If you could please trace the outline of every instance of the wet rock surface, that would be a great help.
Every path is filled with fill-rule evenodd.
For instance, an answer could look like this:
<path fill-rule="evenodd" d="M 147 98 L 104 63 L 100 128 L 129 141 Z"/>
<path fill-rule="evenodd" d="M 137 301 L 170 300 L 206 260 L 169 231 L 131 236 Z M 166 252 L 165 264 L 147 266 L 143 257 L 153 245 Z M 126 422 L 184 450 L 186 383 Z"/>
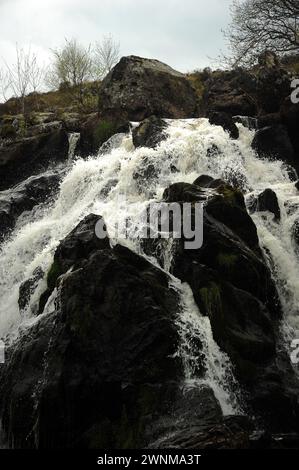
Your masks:
<path fill-rule="evenodd" d="M 251 201 L 250 206 L 250 210 L 253 212 L 261 212 L 266 211 L 271 212 L 274 216 L 274 220 L 279 221 L 281 217 L 281 213 L 276 193 L 272 189 L 268 188 Z"/>
<path fill-rule="evenodd" d="M 197 381 L 205 378 L 204 341 L 187 333 L 192 359 L 192 387 L 186 379 L 186 368 L 180 347 L 182 339 L 176 322 L 182 311 L 180 292 L 174 288 L 173 279 L 146 258 L 95 234 L 97 222 L 105 232 L 105 221 L 93 213 L 82 220 L 58 245 L 50 268 L 46 274 L 38 267 L 17 288 L 20 318 L 25 316 L 41 279 L 46 288 L 31 314 L 30 324 L 6 352 L 6 363 L 0 366 L 0 414 L 6 446 L 16 448 L 167 448 L 190 449 L 289 448 L 298 447 L 298 380 L 280 334 L 282 310 L 277 289 L 261 249 L 257 229 L 246 208 L 242 187 L 242 174 L 236 169 L 227 180 L 222 171 L 218 180 L 208 175 L 209 162 L 201 169 L 207 173 L 200 176 L 193 183 L 177 182 L 184 162 L 173 159 L 170 163 L 162 199 L 165 205 L 190 203 L 193 222 L 197 204 L 203 204 L 203 245 L 193 250 L 186 249 L 185 238 L 173 241 L 171 254 L 166 239 L 142 240 L 141 247 L 146 255 L 155 257 L 162 268 L 169 267 L 178 282 L 188 283 L 193 295 L 192 304 L 198 314 L 209 318 L 214 340 L 231 361 L 234 374 L 240 385 L 243 411 L 255 421 L 243 416 L 224 416 L 212 388 Z M 166 136 L 165 117 L 181 118 L 197 116 L 199 111 L 197 97 L 186 77 L 158 61 L 130 57 L 123 58 L 104 81 L 100 96 L 101 115 L 95 113 L 83 119 L 73 112 L 58 119 L 54 112 L 32 117 L 26 137 L 21 136 L 21 119 L 16 127 L 12 120 L 0 122 L 0 177 L 0 227 L 7 234 L 25 213 L 51 199 L 59 184 L 59 175 L 54 172 L 31 177 L 52 162 L 65 162 L 68 151 L 67 133 L 80 130 L 81 136 L 76 152 L 85 157 L 95 153 L 99 159 L 122 141 L 125 132 L 129 131 L 129 120 L 140 121 L 140 126 L 133 126 L 133 142 L 136 148 L 146 147 L 131 174 L 136 197 L 158 198 L 154 189 L 164 170 L 148 149 L 155 149 Z M 240 122 L 252 130 L 258 128 L 252 145 L 259 156 L 280 159 L 296 168 L 298 153 L 297 111 L 288 100 L 288 76 L 277 61 L 263 58 L 254 74 L 240 71 L 209 73 L 201 111 L 215 125 L 220 125 L 236 141 L 240 133 L 234 122 Z M 277 224 L 270 223 L 275 229 L 280 227 L 280 209 L 276 192 L 269 188 L 262 192 L 258 189 L 250 207 L 251 212 L 271 212 Z M 99 192 L 104 199 L 118 183 L 117 175 L 111 172 Z M 221 142 L 208 142 L 205 154 L 225 158 Z M 299 244 L 298 221 L 293 218 L 292 242 Z M 195 178 L 197 150 L 190 151 L 192 168 L 191 181 Z M 296 210 L 296 200 L 287 209 L 292 216 Z M 240 142 L 233 142 L 231 148 L 235 151 Z M 253 154 L 248 143 L 248 159 Z M 175 224 L 171 218 L 170 232 Z"/>
<path fill-rule="evenodd" d="M 48 282 L 49 287 L 58 289 L 54 310 L 29 329 L 8 351 L 6 364 L 1 368 L 0 403 L 3 429 L 9 445 L 15 448 L 113 448 L 168 447 L 175 442 L 182 448 L 205 441 L 209 447 L 218 448 L 223 446 L 234 447 L 247 439 L 249 423 L 245 418 L 239 427 L 237 417 L 231 419 L 238 429 L 229 443 L 221 408 L 210 387 L 185 388 L 183 370 L 181 359 L 175 354 L 180 340 L 175 322 L 178 311 L 178 294 L 170 287 L 167 275 L 144 259 L 122 246 L 110 247 L 108 238 L 104 241 L 95 238 L 92 227 L 100 217 L 90 214 L 57 248 Z M 23 288 L 24 299 L 31 286 L 26 284 Z M 224 434 L 223 440 L 217 439 L 219 427 Z M 171 434 L 173 441 L 165 437 Z"/>
<path fill-rule="evenodd" d="M 203 225 L 204 238 L 202 247 L 197 250 L 189 250 L 185 248 L 185 239 L 176 242 L 171 270 L 175 276 L 190 285 L 199 308 L 202 313 L 209 316 L 215 340 L 230 357 L 236 369 L 237 376 L 248 392 L 248 402 L 265 427 L 277 431 L 282 429 L 290 431 L 297 429 L 297 419 L 299 411 L 297 391 L 298 383 L 286 351 L 277 354 L 277 347 L 281 348 L 280 342 L 279 323 L 281 316 L 281 309 L 278 294 L 270 272 L 260 251 L 256 228 L 246 209 L 243 196 L 238 190 L 219 182 L 215 185 L 214 194 L 205 202 Z M 166 190 L 164 194 L 165 202 L 192 202 L 197 202 L 200 198 L 195 186 L 177 183 Z M 211 186 L 212 180 L 206 174 L 195 180 L 203 186 Z M 147 252 L 158 250 L 159 242 L 144 245 Z"/>
<path fill-rule="evenodd" d="M 213 125 L 222 126 L 225 131 L 229 133 L 230 137 L 233 139 L 238 139 L 239 137 L 239 131 L 231 116 L 228 114 L 224 112 L 213 112 L 208 114 L 209 122 Z"/>
<path fill-rule="evenodd" d="M 145 120 L 137 127 L 133 129 L 133 143 L 135 147 L 144 147 L 155 148 L 161 141 L 165 140 L 166 136 L 164 132 L 167 127 L 166 123 L 162 119 L 152 116 Z"/>
<path fill-rule="evenodd" d="M 69 144 L 67 132 L 63 130 L 54 130 L 47 133 L 43 133 L 32 137 L 27 137 L 22 139 L 9 141 L 0 146 L 0 190 L 5 190 L 32 175 L 41 172 L 51 164 L 62 162 L 66 160 L 68 155 Z"/>
<path fill-rule="evenodd" d="M 260 157 L 265 158 L 269 157 L 275 160 L 281 160 L 291 165 L 294 165 L 294 157 L 295 159 L 294 149 L 290 140 L 287 128 L 280 124 L 276 126 L 266 127 L 257 131 L 254 138 L 252 145 L 253 149 L 255 149 Z"/>
<path fill-rule="evenodd" d="M 24 212 L 28 212 L 30 211 L 39 204 L 45 202 L 54 195 L 58 188 L 62 176 L 62 172 L 56 171 L 49 171 L 37 176 L 32 177 L 19 184 L 10 190 L 0 192 L 0 238 L 7 234 L 9 230 L 13 229 L 17 220 Z"/>

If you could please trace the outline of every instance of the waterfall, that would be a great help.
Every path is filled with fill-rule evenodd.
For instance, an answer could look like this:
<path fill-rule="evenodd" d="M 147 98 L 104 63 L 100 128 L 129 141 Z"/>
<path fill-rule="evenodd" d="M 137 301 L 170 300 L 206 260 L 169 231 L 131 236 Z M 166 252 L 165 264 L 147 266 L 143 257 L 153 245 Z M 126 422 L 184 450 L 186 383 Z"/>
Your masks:
<path fill-rule="evenodd" d="M 241 394 L 239 386 L 234 376 L 231 362 L 227 355 L 222 351 L 214 340 L 211 326 L 209 318 L 202 316 L 195 302 L 191 288 L 187 283 L 181 283 L 178 279 L 173 278 L 172 285 L 179 294 L 181 301 L 181 310 L 177 318 L 177 325 L 181 339 L 178 355 L 183 361 L 186 381 L 186 386 L 193 387 L 209 386 L 213 390 L 214 394 L 221 406 L 224 415 L 232 415 L 242 412 L 241 401 Z M 203 361 L 205 369 L 205 374 L 203 378 L 198 378 L 197 367 Z M 201 348 L 197 347 L 201 343 Z"/>
<path fill-rule="evenodd" d="M 292 240 L 291 227 L 294 221 L 299 215 L 299 197 L 286 167 L 282 162 L 258 159 L 251 147 L 254 132 L 238 123 L 240 138 L 233 141 L 221 127 L 211 125 L 206 118 L 186 120 L 168 120 L 168 138 L 155 149 L 143 148 L 135 149 L 130 135 L 120 134 L 111 145 L 102 148 L 100 154 L 87 159 L 73 158 L 54 201 L 50 204 L 39 207 L 27 215 L 26 223 L 16 226 L 15 230 L 0 246 L 1 261 L 0 272 L 0 338 L 10 341 L 32 322 L 38 321 L 35 316 L 39 297 L 46 287 L 46 274 L 52 262 L 55 250 L 60 241 L 89 213 L 101 214 L 105 219 L 112 243 L 122 242 L 142 255 L 142 250 L 136 237 L 121 241 L 113 234 L 116 223 L 130 219 L 132 230 L 136 230 L 141 216 L 150 202 L 159 201 L 164 191 L 170 184 L 183 181 L 191 183 L 202 173 L 217 178 L 222 178 L 232 184 L 237 184 L 249 196 L 270 187 L 277 192 L 281 207 L 282 219 L 280 224 L 275 223 L 265 214 L 252 215 L 257 225 L 262 247 L 271 259 L 270 265 L 278 286 L 285 312 L 285 321 L 289 328 L 298 328 L 299 284 L 298 255 Z M 202 382 L 211 385 L 225 413 L 231 413 L 239 407 L 231 389 L 237 388 L 228 357 L 220 351 L 213 339 L 209 320 L 199 313 L 189 287 L 174 279 L 173 283 L 180 295 L 182 314 L 178 322 L 182 340 L 180 352 L 185 362 L 186 381 L 194 381 L 192 351 L 186 335 L 186 329 L 193 329 L 193 338 L 202 340 L 205 357 L 206 375 Z M 20 314 L 18 306 L 19 287 L 21 283 L 31 277 L 36 268 L 41 268 L 44 273 L 26 311 Z M 165 252 L 165 271 L 169 270 L 171 261 L 169 252 Z M 76 145 L 73 135 L 72 144 Z M 146 170 L 154 168 L 154 172 Z"/>
<path fill-rule="evenodd" d="M 71 132 L 73 133 L 69 133 L 68 137 L 69 141 L 68 160 L 72 160 L 75 154 L 76 149 L 78 142 L 80 138 L 80 133 L 79 133 Z"/>

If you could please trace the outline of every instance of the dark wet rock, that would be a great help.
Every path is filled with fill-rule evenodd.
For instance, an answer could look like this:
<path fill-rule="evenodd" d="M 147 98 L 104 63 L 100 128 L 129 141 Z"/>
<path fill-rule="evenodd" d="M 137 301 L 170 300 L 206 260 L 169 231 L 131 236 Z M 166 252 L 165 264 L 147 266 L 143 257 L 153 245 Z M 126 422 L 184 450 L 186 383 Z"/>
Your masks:
<path fill-rule="evenodd" d="M 276 221 L 280 221 L 281 213 L 276 193 L 272 189 L 268 188 L 260 194 L 251 202 L 250 207 L 250 212 L 260 212 L 267 211 L 272 212 L 274 216 Z"/>
<path fill-rule="evenodd" d="M 172 69 L 171 67 L 156 60 L 146 59 L 134 56 L 124 57 L 119 62 L 103 81 L 100 92 L 100 110 L 101 114 L 104 118 L 107 116 L 113 119 L 122 119 L 132 121 L 141 121 L 153 115 L 162 118 L 189 118 L 198 116 L 198 106 L 196 94 L 190 83 L 184 75 Z"/>
<path fill-rule="evenodd" d="M 274 113 L 272 113 L 259 116 L 257 120 L 258 125 L 258 129 L 262 129 L 266 127 L 270 127 L 274 126 L 279 125 L 281 124 L 281 120 L 280 113 L 278 112 Z"/>
<path fill-rule="evenodd" d="M 286 128 L 290 139 L 292 144 L 295 151 L 296 157 L 294 164 L 295 167 L 298 173 L 299 170 L 299 163 L 298 159 L 299 151 L 299 135 L 298 130 L 299 112 L 299 108 L 298 104 L 295 104 L 291 102 L 290 98 L 287 98 L 282 105 L 280 110 L 280 114 L 282 123 Z"/>
<path fill-rule="evenodd" d="M 259 242 L 256 227 L 253 221 L 248 215 L 243 194 L 237 189 L 225 184 L 221 184 L 221 180 L 215 180 L 210 185 L 210 187 L 215 187 L 217 191 L 218 196 L 210 200 L 206 208 L 207 213 L 213 217 L 218 221 L 224 224 L 243 240 L 251 249 L 258 251 Z"/>
<path fill-rule="evenodd" d="M 80 130 L 80 140 L 78 144 L 76 153 L 82 157 L 87 157 L 91 155 L 95 155 L 100 149 L 103 144 L 108 141 L 113 135 L 129 131 L 129 122 L 121 121 L 120 119 L 107 117 L 106 119 L 100 118 L 97 113 L 93 113 L 83 124 Z"/>
<path fill-rule="evenodd" d="M 235 70 L 233 71 L 216 71 L 212 73 L 210 77 L 205 83 L 205 89 L 202 102 L 202 108 L 206 114 L 211 111 L 224 112 L 228 114 L 232 117 L 237 115 L 248 116 L 255 116 L 257 112 L 256 104 L 244 90 L 240 83 L 240 70 Z"/>
<path fill-rule="evenodd" d="M 1 369 L 1 407 L 2 423 L 10 446 L 17 448 L 63 448 L 78 447 L 101 448 L 133 448 L 145 445 L 152 436 L 153 423 L 169 412 L 174 396 L 178 394 L 183 376 L 181 363 L 174 356 L 179 340 L 174 318 L 177 313 L 178 298 L 175 292 L 169 288 L 167 276 L 142 258 L 123 247 L 112 248 L 91 239 L 89 227 L 95 221 L 92 215 L 62 244 L 56 255 L 55 263 L 59 263 L 59 273 L 75 263 L 74 269 L 61 279 L 59 297 L 56 301 L 56 312 L 45 317 L 19 340 L 8 353 L 5 367 Z M 51 279 L 52 285 L 57 285 L 57 273 Z"/>
<path fill-rule="evenodd" d="M 206 193 L 197 186 L 193 184 L 185 183 L 175 183 L 165 190 L 163 196 L 163 200 L 168 203 L 185 202 L 192 202 L 196 201 L 198 202 L 205 201 L 207 197 Z"/>
<path fill-rule="evenodd" d="M 31 126 L 27 129 L 26 136 L 28 137 L 32 137 L 40 135 L 44 133 L 59 131 L 63 130 L 63 123 L 60 121 L 53 121 L 51 122 L 43 123 Z"/>
<path fill-rule="evenodd" d="M 295 185 L 296 188 L 299 192 L 299 180 L 298 180 Z"/>
<path fill-rule="evenodd" d="M 157 178 L 160 172 L 156 164 L 153 160 L 148 157 L 144 157 L 133 173 L 133 180 L 134 180 L 138 190 L 141 193 L 146 191 L 150 191 L 151 186 Z"/>
<path fill-rule="evenodd" d="M 103 234 L 105 233 L 106 227 L 101 217 L 94 214 L 91 214 L 84 218 L 78 225 L 59 245 L 56 250 L 53 263 L 47 275 L 47 290 L 41 295 L 39 310 L 41 314 L 60 277 L 68 271 L 72 269 L 75 270 L 78 265 L 84 260 L 91 256 L 92 253 L 102 249 L 108 249 L 110 245 L 108 237 L 100 238 L 96 235 L 96 224 L 102 222 Z"/>
<path fill-rule="evenodd" d="M 230 137 L 233 139 L 238 139 L 239 137 L 239 131 L 231 116 L 227 113 L 223 112 L 212 112 L 208 114 L 209 121 L 211 125 L 221 126 L 225 131 L 229 133 Z"/>
<path fill-rule="evenodd" d="M 257 73 L 249 73 L 244 80 L 244 87 L 246 90 L 257 104 L 258 108 L 258 114 L 269 114 L 279 112 L 280 107 L 284 100 L 290 93 L 291 78 L 288 72 L 284 69 L 280 67 L 275 67 L 263 66 L 258 69 Z"/>
<path fill-rule="evenodd" d="M 227 352 L 234 364 L 237 376 L 249 394 L 248 399 L 256 413 L 262 417 L 264 423 L 272 429 L 293 430 L 297 428 L 298 407 L 297 394 L 297 380 L 291 367 L 289 358 L 286 353 L 282 365 L 278 363 L 277 352 L 277 344 L 279 336 L 279 321 L 281 314 L 278 295 L 269 270 L 261 257 L 256 255 L 253 251 L 224 225 L 206 215 L 204 221 L 204 243 L 200 250 L 188 250 L 176 248 L 172 269 L 175 276 L 190 284 L 196 301 L 201 312 L 209 316 L 211 322 L 214 338 L 223 350 Z"/>
<path fill-rule="evenodd" d="M 19 216 L 20 216 L 25 212 L 30 211 L 39 204 L 47 201 L 57 190 L 62 176 L 60 172 L 56 171 L 49 171 L 38 176 L 31 177 L 9 190 L 0 192 L 0 236 L 4 235 L 14 227 Z"/>
<path fill-rule="evenodd" d="M 19 292 L 19 298 L 18 303 L 20 312 L 24 311 L 28 305 L 30 301 L 30 299 L 32 295 L 36 289 L 39 281 L 43 278 L 44 274 L 43 270 L 39 267 L 34 270 L 34 271 L 31 277 L 25 281 L 20 285 Z"/>
<path fill-rule="evenodd" d="M 171 271 L 174 275 L 190 285 L 201 313 L 210 317 L 214 338 L 223 350 L 227 352 L 235 367 L 236 374 L 248 395 L 248 403 L 259 417 L 264 426 L 276 431 L 283 429 L 287 432 L 297 430 L 299 411 L 297 394 L 298 384 L 287 353 L 279 343 L 279 326 L 282 313 L 277 291 L 270 272 L 260 249 L 255 225 L 246 210 L 243 195 L 238 191 L 226 185 L 217 188 L 218 194 L 208 200 L 205 206 L 203 224 L 203 246 L 199 249 L 185 249 L 185 238 L 175 241 Z M 160 241 L 155 244 L 145 246 L 154 253 Z M 176 200 L 183 201 L 183 191 Z M 198 201 L 195 193 L 193 202 Z"/>
<path fill-rule="evenodd" d="M 56 164 L 65 161 L 68 156 L 69 142 L 67 132 L 63 130 L 56 130 L 41 134 L 32 137 L 28 137 L 7 142 L 0 147 L 0 190 L 5 190 L 32 175 L 38 173 L 46 168 L 51 164 Z"/>
<path fill-rule="evenodd" d="M 133 143 L 135 147 L 145 147 L 154 148 L 167 138 L 164 132 L 167 127 L 166 123 L 161 119 L 155 116 L 151 116 L 143 121 L 139 126 L 134 128 L 132 133 L 133 139 Z"/>
<path fill-rule="evenodd" d="M 268 127 L 258 130 L 255 135 L 252 145 L 253 149 L 257 151 L 258 155 L 262 158 L 268 158 L 276 160 L 281 160 L 287 164 L 294 165 L 294 157 L 295 159 L 294 149 L 289 137 L 289 135 L 286 127 L 282 125 L 278 125 L 276 126 Z"/>
<path fill-rule="evenodd" d="M 163 417 L 158 423 L 155 434 L 157 438 L 149 444 L 149 448 L 156 449 L 210 449 L 233 448 L 243 448 L 247 447 L 250 433 L 254 429 L 249 419 L 244 416 L 223 417 L 221 410 L 213 394 L 208 387 L 203 386 L 199 388 L 186 388 L 182 390 L 182 395 L 178 394 L 175 398 L 174 402 L 173 413 Z"/>
<path fill-rule="evenodd" d="M 194 185 L 205 188 L 209 188 L 210 182 L 211 184 L 214 180 L 214 178 L 208 175 L 202 175 L 196 179 L 193 183 L 193 185 Z"/>
<path fill-rule="evenodd" d="M 175 321 L 178 311 L 179 300 L 176 291 L 169 287 L 169 280 L 166 274 L 141 257 L 122 246 L 111 248 L 108 239 L 100 240 L 95 238 L 94 225 L 101 217 L 90 214 L 58 246 L 48 278 L 48 287 L 58 289 L 54 312 L 42 317 L 39 323 L 28 329 L 8 351 L 6 363 L 0 370 L 0 407 L 3 431 L 8 447 L 49 449 L 62 448 L 169 448 L 174 445 L 185 450 L 196 445 L 205 448 L 244 448 L 253 426 L 246 417 L 224 418 L 219 404 L 209 386 L 185 388 L 183 366 L 176 353 L 180 339 Z M 197 364 L 198 378 L 203 374 L 205 364 Z M 32 286 L 29 282 L 23 289 L 29 293 Z M 201 344 L 195 344 L 199 360 Z"/>
<path fill-rule="evenodd" d="M 248 418 L 244 416 L 228 416 L 217 421 L 208 423 L 208 425 L 203 425 L 200 423 L 194 426 L 189 426 L 185 424 L 185 426 L 177 426 L 170 435 L 163 440 L 157 441 L 149 448 L 158 449 L 191 449 L 210 450 L 233 449 L 246 449 L 250 447 L 250 437 L 252 428 L 252 424 Z"/>
<path fill-rule="evenodd" d="M 274 63 L 266 63 L 262 62 L 250 70 L 238 68 L 230 71 L 215 71 L 210 74 L 210 78 L 205 83 L 205 88 L 202 106 L 205 112 L 214 111 L 225 112 L 232 116 L 257 116 L 278 113 L 283 102 L 291 94 L 291 76 L 288 71 L 281 66 L 278 62 Z"/>
<path fill-rule="evenodd" d="M 265 449 L 298 449 L 299 445 L 299 434 L 295 433 L 288 433 L 272 434 L 268 432 L 264 431 L 256 431 L 250 435 L 250 449 L 256 449 L 260 450 Z"/>

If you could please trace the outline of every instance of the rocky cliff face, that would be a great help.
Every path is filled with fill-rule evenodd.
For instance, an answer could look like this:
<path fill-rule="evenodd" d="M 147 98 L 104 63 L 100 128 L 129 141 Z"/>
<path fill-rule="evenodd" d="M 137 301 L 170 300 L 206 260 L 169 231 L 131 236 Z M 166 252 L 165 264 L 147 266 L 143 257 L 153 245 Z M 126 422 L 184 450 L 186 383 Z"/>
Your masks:
<path fill-rule="evenodd" d="M 285 323 L 292 325 L 298 309 L 296 270 L 298 251 L 298 187 L 293 180 L 297 159 L 297 109 L 290 103 L 284 80 L 279 83 L 278 76 L 287 77 L 277 63 L 261 64 L 256 78 L 246 76 L 246 92 L 236 87 L 241 71 L 212 77 L 206 97 L 205 119 L 175 120 L 197 116 L 198 104 L 195 92 L 184 76 L 158 61 L 129 57 L 122 59 L 104 81 L 100 96 L 101 115 L 94 115 L 70 128 L 64 124 L 31 130 L 32 136 L 1 139 L 0 158 L 2 177 L 0 197 L 1 275 L 0 335 L 7 339 L 6 363 L 0 366 L 0 413 L 2 432 L 8 448 L 190 448 L 207 449 L 287 446 L 298 441 L 299 395 L 298 375 L 291 362 L 287 344 L 281 332 Z M 138 233 L 150 200 L 170 206 L 189 204 L 191 208 L 190 224 L 195 227 L 195 204 L 203 204 L 203 245 L 193 250 L 185 249 L 186 236 L 173 240 L 173 218 L 166 233 L 158 224 L 156 238 L 134 237 L 134 222 Z M 116 236 L 98 238 L 95 228 L 99 220 L 110 233 L 112 221 L 125 219 L 128 239 Z M 69 160 L 68 133 L 69 129 L 82 131 L 77 152 L 84 156 L 95 153 L 91 159 Z M 261 98 L 261 90 L 270 76 L 277 87 Z M 252 119 L 235 119 L 234 114 L 253 114 Z M 143 120 L 130 132 L 128 120 Z M 126 195 L 127 205 L 115 203 Z M 246 94 L 257 97 L 254 106 Z M 117 130 L 122 133 L 108 140 Z"/>

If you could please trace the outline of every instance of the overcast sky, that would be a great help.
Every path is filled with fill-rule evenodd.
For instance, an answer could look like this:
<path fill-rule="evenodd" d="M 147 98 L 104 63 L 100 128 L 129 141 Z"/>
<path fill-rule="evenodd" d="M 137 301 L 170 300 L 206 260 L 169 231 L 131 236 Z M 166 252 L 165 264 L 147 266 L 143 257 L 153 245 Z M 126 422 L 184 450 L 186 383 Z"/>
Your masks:
<path fill-rule="evenodd" d="M 57 47 L 64 43 L 64 38 L 76 38 L 83 43 L 88 44 L 110 33 L 120 42 L 122 55 L 132 54 L 159 59 L 183 72 L 210 65 L 209 57 L 216 58 L 223 45 L 223 37 L 221 31 L 229 22 L 229 6 L 232 0 L 0 0 L 0 57 L 11 63 L 16 42 L 21 46 L 32 45 L 32 49 L 36 49 L 45 62 L 49 57 L 49 49 Z"/>

